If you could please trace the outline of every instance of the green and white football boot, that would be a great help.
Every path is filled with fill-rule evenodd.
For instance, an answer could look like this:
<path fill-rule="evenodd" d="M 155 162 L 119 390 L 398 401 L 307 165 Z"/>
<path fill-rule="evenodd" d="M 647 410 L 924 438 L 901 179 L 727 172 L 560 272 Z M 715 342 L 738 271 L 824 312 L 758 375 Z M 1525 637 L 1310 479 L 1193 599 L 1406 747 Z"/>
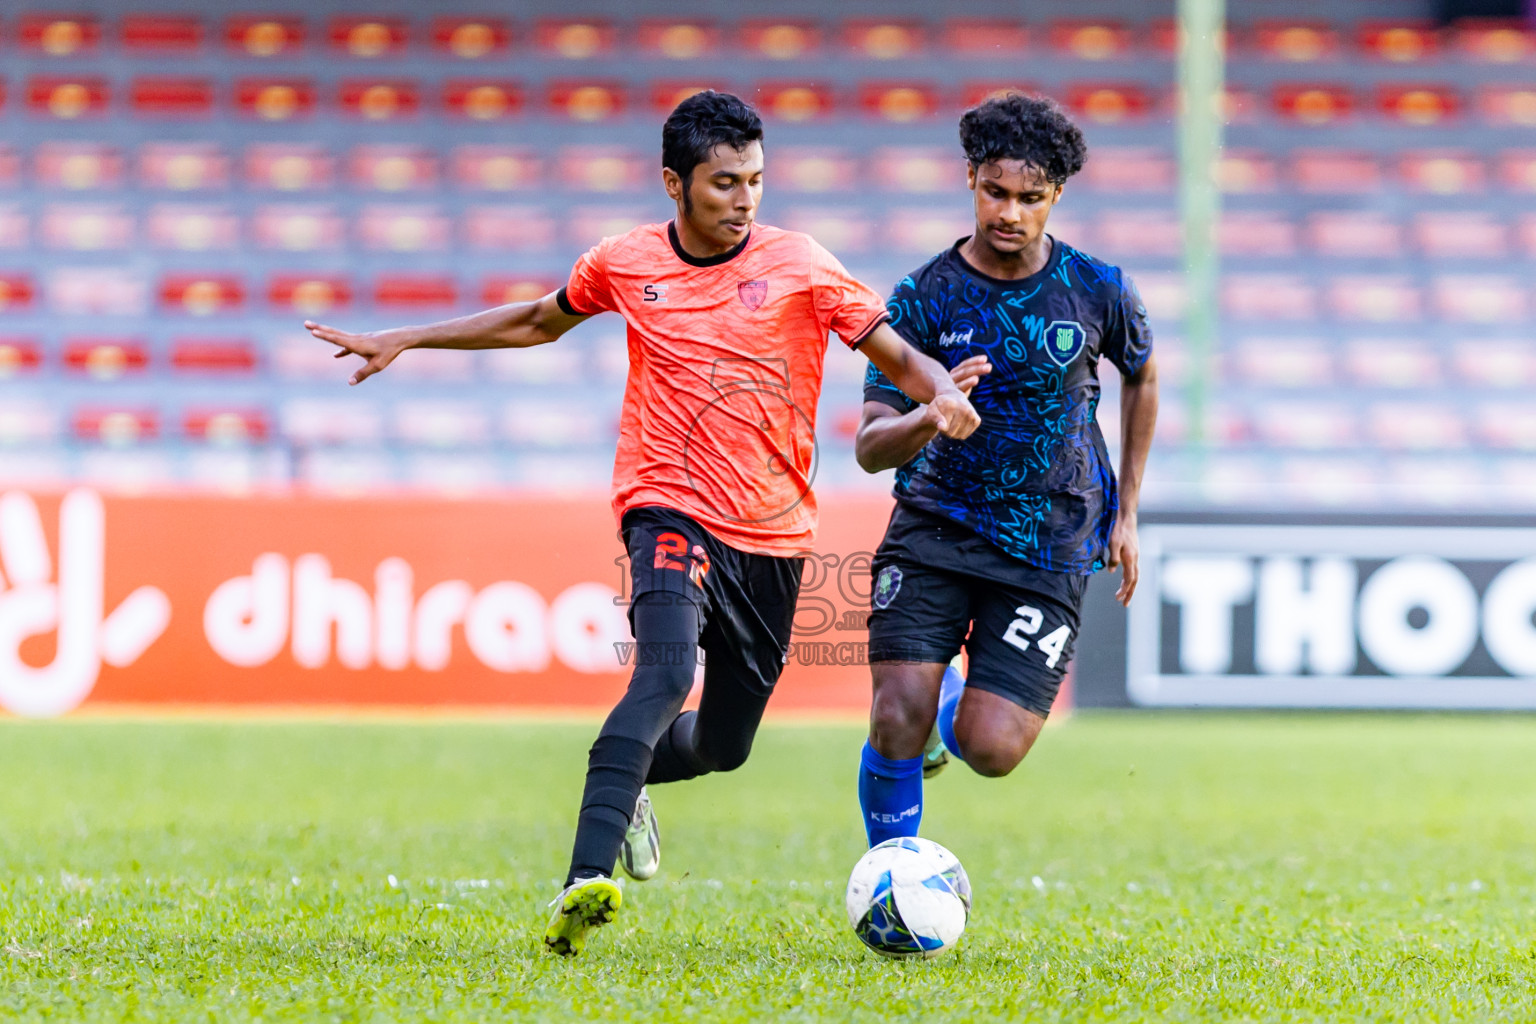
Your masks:
<path fill-rule="evenodd" d="M 638 881 L 645 881 L 653 877 L 659 869 L 660 855 L 659 825 L 646 789 L 642 786 L 620 853 L 620 864 L 628 875 Z"/>

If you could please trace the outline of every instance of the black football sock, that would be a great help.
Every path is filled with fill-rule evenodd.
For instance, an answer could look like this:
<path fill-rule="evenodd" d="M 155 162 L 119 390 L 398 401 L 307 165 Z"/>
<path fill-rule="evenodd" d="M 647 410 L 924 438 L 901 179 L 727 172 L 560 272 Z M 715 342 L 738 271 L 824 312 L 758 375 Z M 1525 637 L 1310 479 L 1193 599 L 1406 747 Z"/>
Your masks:
<path fill-rule="evenodd" d="M 651 748 L 643 742 L 620 736 L 602 735 L 591 746 L 584 792 L 566 885 L 581 877 L 611 875 L 636 805 L 640 789 L 651 763 Z"/>

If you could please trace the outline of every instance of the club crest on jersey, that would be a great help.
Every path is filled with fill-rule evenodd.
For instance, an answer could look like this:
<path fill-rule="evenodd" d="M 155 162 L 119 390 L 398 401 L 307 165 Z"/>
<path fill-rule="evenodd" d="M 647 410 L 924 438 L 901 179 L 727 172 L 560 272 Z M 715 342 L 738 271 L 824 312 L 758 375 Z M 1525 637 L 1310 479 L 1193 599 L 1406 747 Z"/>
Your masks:
<path fill-rule="evenodd" d="M 884 610 L 888 608 L 898 593 L 902 582 L 902 573 L 898 567 L 891 565 L 883 568 L 878 575 L 872 597 L 872 603 L 875 609 Z"/>
<path fill-rule="evenodd" d="M 738 294 L 741 301 L 749 310 L 754 311 L 760 308 L 766 299 L 769 284 L 766 280 L 742 281 L 738 285 Z"/>
<path fill-rule="evenodd" d="M 1044 343 L 1047 354 L 1059 365 L 1064 367 L 1071 363 L 1084 349 L 1087 339 L 1086 331 L 1077 321 L 1053 321 L 1044 330 Z"/>

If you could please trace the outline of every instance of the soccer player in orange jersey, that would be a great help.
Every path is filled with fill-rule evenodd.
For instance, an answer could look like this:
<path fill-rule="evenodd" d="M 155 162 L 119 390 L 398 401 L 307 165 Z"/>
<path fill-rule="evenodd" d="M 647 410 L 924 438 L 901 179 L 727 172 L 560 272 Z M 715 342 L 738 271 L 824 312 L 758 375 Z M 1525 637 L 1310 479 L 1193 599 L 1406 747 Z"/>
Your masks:
<path fill-rule="evenodd" d="M 629 616 L 637 651 L 631 683 L 592 745 L 570 868 L 544 936 L 549 949 L 568 956 L 580 952 L 591 929 L 612 920 L 622 896 L 609 876 L 618 860 L 635 879 L 650 878 L 659 864 L 659 835 L 644 784 L 682 780 L 742 765 L 787 653 L 804 559 L 814 537 L 817 509 L 810 488 L 814 423 L 829 332 L 862 353 L 907 396 L 926 405 L 938 431 L 962 439 L 978 427 L 978 416 L 941 364 L 917 351 L 888 326 L 885 302 L 809 236 L 755 223 L 763 186 L 763 129 L 755 110 L 735 96 L 707 91 L 679 103 L 663 127 L 663 183 L 676 205 L 675 219 L 605 239 L 578 260 L 565 287 L 534 302 L 511 304 L 442 323 L 356 334 L 307 321 L 312 334 L 366 360 L 350 380 L 360 384 L 408 348 L 517 348 L 549 343 L 592 315 L 616 311 L 626 319 L 630 366 L 613 477 L 612 504 L 628 550 L 633 584 Z M 682 714 L 701 648 L 707 656 L 700 709 Z"/>

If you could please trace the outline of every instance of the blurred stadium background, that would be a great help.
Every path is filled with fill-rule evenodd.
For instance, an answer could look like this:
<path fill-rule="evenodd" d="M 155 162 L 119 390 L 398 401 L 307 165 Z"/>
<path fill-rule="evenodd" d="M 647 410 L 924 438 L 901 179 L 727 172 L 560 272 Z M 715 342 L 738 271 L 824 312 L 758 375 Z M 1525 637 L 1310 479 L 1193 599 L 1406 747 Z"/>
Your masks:
<path fill-rule="evenodd" d="M 493 353 L 411 353 L 394 372 L 347 392 L 342 368 L 300 326 L 310 316 L 355 329 L 436 318 L 549 291 L 596 239 L 669 214 L 657 182 L 659 122 L 680 96 L 705 86 L 741 92 L 765 112 L 770 160 L 764 220 L 812 233 L 880 290 L 970 228 L 954 122 L 960 109 L 1003 87 L 1042 91 L 1067 105 L 1086 129 L 1092 157 L 1051 220 L 1056 235 L 1131 270 L 1151 310 L 1160 353 L 1163 410 L 1143 505 L 1150 511 L 1530 513 L 1536 490 L 1536 32 L 1518 0 L 1455 4 L 1415 0 L 1194 0 L 1180 6 L 1192 25 L 1226 17 L 1224 68 L 1210 45 L 1180 66 L 1175 5 L 1086 0 L 762 4 L 555 2 L 414 4 L 381 0 L 239 7 L 182 0 L 53 4 L 19 0 L 0 16 L 0 488 L 48 494 L 83 484 L 113 501 L 160 497 L 479 501 L 514 510 L 554 494 L 602 508 L 626 366 L 620 320 L 600 317 L 548 349 Z M 823 505 L 876 508 L 890 481 L 858 471 L 851 454 L 864 361 L 832 353 L 819 417 Z M 1112 379 L 1100 414 L 1112 443 L 1119 433 Z M 391 551 L 383 540 L 350 573 L 359 578 Z M 1194 90 L 1180 119 L 1180 80 Z"/>

